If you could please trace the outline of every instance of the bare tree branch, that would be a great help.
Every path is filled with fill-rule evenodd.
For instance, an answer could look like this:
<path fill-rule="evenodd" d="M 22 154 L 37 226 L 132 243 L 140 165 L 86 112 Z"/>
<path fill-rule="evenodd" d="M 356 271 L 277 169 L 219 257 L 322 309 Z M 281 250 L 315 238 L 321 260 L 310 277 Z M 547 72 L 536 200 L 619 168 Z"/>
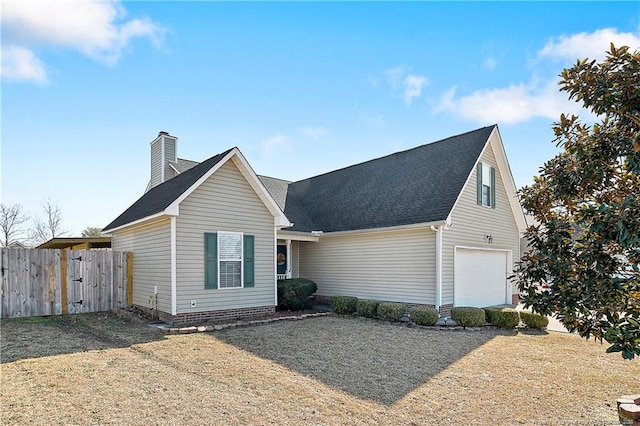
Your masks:
<path fill-rule="evenodd" d="M 42 207 L 45 215 L 44 219 L 36 218 L 34 220 L 34 227 L 30 236 L 35 244 L 39 244 L 54 238 L 62 236 L 68 232 L 62 229 L 62 222 L 63 220 L 62 213 L 58 205 L 49 198 Z"/>
<path fill-rule="evenodd" d="M 0 245 L 7 247 L 13 243 L 21 242 L 25 240 L 24 233 L 24 229 L 20 226 L 28 221 L 29 217 L 23 212 L 23 208 L 21 204 L 13 204 L 9 205 L 2 203 L 0 206 Z"/>

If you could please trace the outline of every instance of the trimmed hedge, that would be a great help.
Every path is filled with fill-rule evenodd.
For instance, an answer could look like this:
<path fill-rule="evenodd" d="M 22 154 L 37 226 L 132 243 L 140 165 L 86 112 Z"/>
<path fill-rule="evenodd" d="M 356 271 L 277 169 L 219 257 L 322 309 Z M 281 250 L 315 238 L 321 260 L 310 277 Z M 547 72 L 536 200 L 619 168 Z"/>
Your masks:
<path fill-rule="evenodd" d="M 548 326 L 549 321 L 547 317 L 536 313 L 525 311 L 520 311 L 520 317 L 525 325 L 530 328 L 537 329 L 542 329 Z"/>
<path fill-rule="evenodd" d="M 463 326 L 463 328 L 470 327 L 475 327 L 486 324 L 485 313 L 483 309 L 474 307 L 455 307 L 451 309 L 451 318 L 459 325 Z"/>
<path fill-rule="evenodd" d="M 493 325 L 501 328 L 512 329 L 516 327 L 520 322 L 520 316 L 518 311 L 510 308 L 489 307 L 484 309 L 486 317 L 486 321 Z"/>
<path fill-rule="evenodd" d="M 348 296 L 341 296 L 337 295 L 331 297 L 331 306 L 334 313 L 341 314 L 352 314 L 356 312 L 357 308 L 357 303 L 358 299 L 356 297 Z"/>
<path fill-rule="evenodd" d="M 405 306 L 401 303 L 384 302 L 379 304 L 377 310 L 379 318 L 384 320 L 393 321 L 399 321 L 403 316 L 405 312 Z"/>
<path fill-rule="evenodd" d="M 295 311 L 305 309 L 309 304 L 309 299 L 317 290 L 317 284 L 311 280 L 302 278 L 293 278 L 295 279 L 279 280 L 277 283 L 278 309 Z"/>
<path fill-rule="evenodd" d="M 356 310 L 358 315 L 371 318 L 375 318 L 377 315 L 377 310 L 380 303 L 379 301 L 366 299 L 357 299 Z"/>
<path fill-rule="evenodd" d="M 431 326 L 436 324 L 439 318 L 439 312 L 435 308 L 427 307 L 415 307 L 410 309 L 410 318 L 413 323 L 420 325 L 427 326 Z"/>

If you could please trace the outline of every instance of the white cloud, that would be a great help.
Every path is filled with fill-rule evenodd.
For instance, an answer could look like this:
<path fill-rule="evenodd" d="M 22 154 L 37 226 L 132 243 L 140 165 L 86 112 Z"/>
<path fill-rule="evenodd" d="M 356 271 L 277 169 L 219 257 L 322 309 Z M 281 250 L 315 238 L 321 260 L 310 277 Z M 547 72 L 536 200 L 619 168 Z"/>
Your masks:
<path fill-rule="evenodd" d="M 29 81 L 40 84 L 47 83 L 46 71 L 42 63 L 30 50 L 15 46 L 3 46 L 0 67 L 0 74 L 2 78 L 8 81 Z"/>
<path fill-rule="evenodd" d="M 404 80 L 403 84 L 404 86 L 404 90 L 403 99 L 408 107 L 411 103 L 413 98 L 417 98 L 421 96 L 423 86 L 429 83 L 428 82 L 427 78 L 423 76 L 419 75 L 408 75 Z"/>
<path fill-rule="evenodd" d="M 569 114 L 578 113 L 585 119 L 594 119 L 592 114 L 580 108 L 580 104 L 569 100 L 566 92 L 560 92 L 557 83 L 557 70 L 545 80 L 533 77 L 540 72 L 535 69 L 528 83 L 513 84 L 507 87 L 476 90 L 470 94 L 455 97 L 457 89 L 455 85 L 443 94 L 434 112 L 449 112 L 466 120 L 484 124 L 499 123 L 513 124 L 523 122 L 535 117 L 541 117 L 557 120 L 561 113 Z M 616 29 L 607 28 L 588 33 L 582 33 L 557 37 L 548 42 L 537 54 L 538 58 L 553 58 L 560 59 L 568 66 L 579 58 L 604 59 L 612 41 L 616 46 L 629 45 L 634 50 L 640 46 L 640 38 L 630 33 L 618 33 Z"/>
<path fill-rule="evenodd" d="M 84 0 L 80 1 L 58 0 L 31 0 L 29 1 L 13 1 L 3 2 L 1 21 L 3 29 L 3 67 L 2 76 L 5 76 L 5 66 L 9 69 L 15 69 L 17 57 L 10 55 L 4 58 L 7 46 L 22 50 L 22 58 L 26 57 L 25 51 L 30 52 L 33 64 L 37 58 L 35 51 L 49 47 L 65 48 L 77 51 L 95 60 L 111 65 L 116 63 L 134 38 L 146 38 L 156 45 L 161 44 L 165 29 L 147 18 L 126 19 L 127 12 L 118 0 Z M 27 69 L 25 77 L 28 77 Z"/>
<path fill-rule="evenodd" d="M 313 139 L 317 139 L 327 134 L 328 130 L 324 128 L 318 127 L 313 127 L 303 126 L 301 129 L 302 133 L 308 137 Z"/>
<path fill-rule="evenodd" d="M 422 75 L 409 74 L 408 68 L 404 66 L 397 66 L 386 71 L 387 76 L 389 83 L 394 90 L 401 91 L 405 105 L 410 106 L 414 98 L 417 98 L 421 96 L 423 87 L 429 84 L 428 79 Z"/>
<path fill-rule="evenodd" d="M 496 123 L 513 124 L 523 122 L 535 117 L 542 117 L 557 120 L 561 113 L 578 113 L 578 104 L 568 100 L 566 94 L 559 92 L 555 82 L 550 82 L 542 86 L 521 84 L 502 88 L 479 90 L 474 92 L 469 95 L 456 98 L 456 86 L 444 93 L 434 112 L 450 111 L 464 119 L 482 124 L 491 124 Z"/>
<path fill-rule="evenodd" d="M 640 48 L 640 38 L 632 33 L 620 33 L 614 28 L 603 28 L 590 33 L 585 32 L 569 35 L 563 35 L 552 39 L 538 52 L 538 56 L 564 59 L 573 62 L 579 59 L 587 58 L 600 60 L 604 59 L 611 43 L 618 47 L 625 45 L 630 47 L 631 51 Z"/>
<path fill-rule="evenodd" d="M 261 143 L 262 152 L 265 157 L 268 158 L 272 157 L 276 152 L 281 151 L 287 151 L 291 149 L 291 143 L 288 137 L 279 133 L 278 135 L 271 137 L 267 139 Z"/>

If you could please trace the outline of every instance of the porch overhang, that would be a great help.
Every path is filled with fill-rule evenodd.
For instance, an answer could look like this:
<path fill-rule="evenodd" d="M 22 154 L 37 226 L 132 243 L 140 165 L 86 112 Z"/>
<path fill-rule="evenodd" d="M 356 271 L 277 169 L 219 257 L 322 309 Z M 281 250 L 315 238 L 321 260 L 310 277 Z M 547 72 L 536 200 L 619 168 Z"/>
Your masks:
<path fill-rule="evenodd" d="M 284 230 L 277 230 L 277 239 L 282 240 L 300 241 L 317 242 L 319 241 L 319 237 L 309 232 L 290 231 Z"/>

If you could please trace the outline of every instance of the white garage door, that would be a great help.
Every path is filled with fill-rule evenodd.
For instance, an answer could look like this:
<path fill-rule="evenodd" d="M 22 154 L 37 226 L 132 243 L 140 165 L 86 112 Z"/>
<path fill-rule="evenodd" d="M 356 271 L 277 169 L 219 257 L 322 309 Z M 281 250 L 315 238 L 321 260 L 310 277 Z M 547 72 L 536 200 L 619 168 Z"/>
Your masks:
<path fill-rule="evenodd" d="M 455 267 L 454 300 L 455 306 L 466 306 L 483 307 L 507 303 L 506 297 L 507 283 L 506 277 L 507 265 L 507 252 L 503 251 L 466 249 L 457 248 L 455 254 Z"/>

